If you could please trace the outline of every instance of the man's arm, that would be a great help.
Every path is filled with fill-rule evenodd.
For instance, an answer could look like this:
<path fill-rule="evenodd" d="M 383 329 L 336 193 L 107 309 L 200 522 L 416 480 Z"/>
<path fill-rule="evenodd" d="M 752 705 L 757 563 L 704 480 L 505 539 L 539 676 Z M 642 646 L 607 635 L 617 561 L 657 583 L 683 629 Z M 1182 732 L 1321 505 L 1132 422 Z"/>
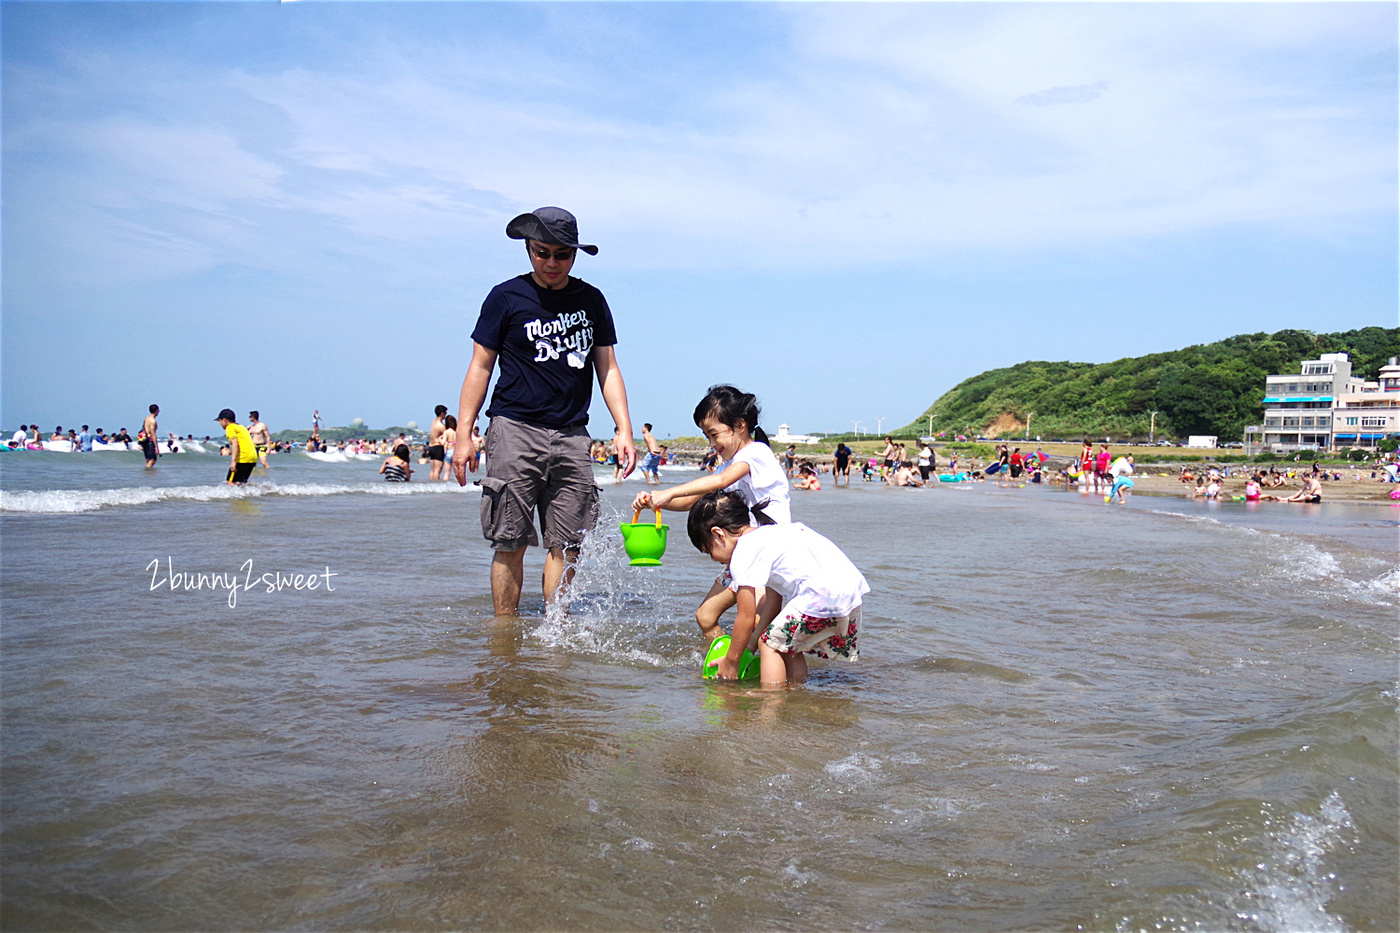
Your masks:
<path fill-rule="evenodd" d="M 627 477 L 636 467 L 637 458 L 630 418 L 625 384 L 612 346 L 594 346 L 593 358 L 599 384 L 605 402 L 619 430 L 617 437 L 619 464 L 623 466 L 623 478 Z"/>
<path fill-rule="evenodd" d="M 498 354 L 474 341 L 472 356 L 467 368 L 460 395 L 458 417 L 459 430 L 462 426 L 474 426 L 485 398 L 486 392 Z M 454 449 L 453 460 L 453 472 L 460 486 L 466 486 L 466 473 L 469 467 L 474 472 L 476 468 L 476 461 L 467 445 L 458 444 Z"/>

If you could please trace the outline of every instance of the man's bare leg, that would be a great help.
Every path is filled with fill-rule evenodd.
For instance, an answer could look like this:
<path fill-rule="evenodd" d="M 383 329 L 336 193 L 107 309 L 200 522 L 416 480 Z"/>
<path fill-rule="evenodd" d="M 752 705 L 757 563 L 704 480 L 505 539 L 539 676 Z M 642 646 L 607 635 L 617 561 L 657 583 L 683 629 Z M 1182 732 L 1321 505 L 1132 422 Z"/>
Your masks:
<path fill-rule="evenodd" d="M 573 578 L 579 549 L 555 548 L 549 549 L 545 559 L 543 578 L 543 591 L 546 602 L 552 602 L 558 588 L 562 585 L 567 585 Z"/>
<path fill-rule="evenodd" d="M 523 547 L 515 551 L 495 551 L 490 574 L 494 611 L 497 616 L 516 615 L 523 586 L 523 560 L 526 548 Z"/>

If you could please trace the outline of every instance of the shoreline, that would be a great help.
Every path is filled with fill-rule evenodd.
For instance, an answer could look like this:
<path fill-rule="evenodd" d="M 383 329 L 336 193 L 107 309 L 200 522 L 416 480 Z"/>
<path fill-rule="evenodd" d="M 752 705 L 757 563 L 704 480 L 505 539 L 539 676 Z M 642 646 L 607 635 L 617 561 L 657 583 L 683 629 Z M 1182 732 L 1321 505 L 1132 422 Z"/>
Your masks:
<path fill-rule="evenodd" d="M 1322 479 L 1322 501 L 1389 503 L 1391 490 L 1400 490 L 1400 484 L 1382 482 L 1371 478 L 1371 467 L 1332 466 L 1326 471 L 1328 476 L 1338 472 L 1342 479 Z M 1209 467 L 1209 463 L 1149 463 L 1136 465 L 1134 490 L 1190 499 L 1190 490 L 1178 480 L 1183 466 L 1198 470 Z M 1294 475 L 1281 486 L 1263 490 L 1266 495 L 1289 496 L 1301 489 L 1301 475 L 1311 468 L 1298 469 L 1301 464 L 1279 462 L 1270 464 L 1226 464 L 1233 475 L 1221 480 L 1221 497 L 1243 496 L 1247 476 L 1256 470 L 1267 473 L 1269 467 L 1293 469 Z M 683 443 L 670 445 L 671 463 L 698 463 L 706 447 Z M 813 461 L 826 476 L 830 474 L 834 458 L 829 452 L 808 452 L 798 448 L 798 459 Z M 1046 464 L 1049 481 L 1060 479 L 1059 472 L 1072 461 L 1062 456 L 1052 455 Z M 938 449 L 939 473 L 947 470 L 947 455 Z M 987 478 L 988 484 L 997 482 L 996 476 Z M 986 465 L 979 462 L 979 469 Z"/>
<path fill-rule="evenodd" d="M 1353 477 L 1342 471 L 1342 480 L 1322 480 L 1322 504 L 1328 501 L 1380 503 L 1388 504 L 1392 502 L 1390 496 L 1391 490 L 1400 490 L 1400 485 L 1371 480 L 1368 475 L 1364 478 Z M 1161 472 L 1139 472 L 1134 474 L 1134 492 L 1139 491 L 1174 495 L 1180 498 L 1192 499 L 1190 492 L 1195 486 L 1181 483 L 1177 473 Z M 1221 480 L 1221 499 L 1243 496 L 1247 476 L 1232 476 Z M 1295 478 L 1278 487 L 1264 490 L 1265 495 L 1289 496 L 1298 491 L 1302 485 L 1300 479 Z"/>

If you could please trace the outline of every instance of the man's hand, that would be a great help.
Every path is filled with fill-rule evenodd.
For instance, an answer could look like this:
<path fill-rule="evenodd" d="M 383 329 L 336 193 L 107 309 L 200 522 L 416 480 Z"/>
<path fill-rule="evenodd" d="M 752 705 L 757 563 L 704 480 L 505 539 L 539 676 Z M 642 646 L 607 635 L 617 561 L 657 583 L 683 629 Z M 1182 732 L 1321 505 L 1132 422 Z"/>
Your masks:
<path fill-rule="evenodd" d="M 475 458 L 468 456 L 464 448 L 459 444 L 454 450 L 452 462 L 453 473 L 460 486 L 467 486 L 467 471 L 475 472 L 476 468 Z"/>
<path fill-rule="evenodd" d="M 634 471 L 637 465 L 637 454 L 635 446 L 629 439 L 621 445 L 621 449 L 618 452 L 619 463 L 623 465 L 623 470 L 622 477 L 626 478 Z"/>

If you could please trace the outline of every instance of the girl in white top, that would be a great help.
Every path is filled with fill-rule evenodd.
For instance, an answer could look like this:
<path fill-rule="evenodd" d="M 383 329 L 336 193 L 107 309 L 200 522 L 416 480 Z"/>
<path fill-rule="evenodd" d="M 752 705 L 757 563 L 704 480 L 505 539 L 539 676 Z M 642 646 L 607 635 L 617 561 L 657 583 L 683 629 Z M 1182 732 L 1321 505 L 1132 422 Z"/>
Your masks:
<path fill-rule="evenodd" d="M 857 661 L 862 598 L 870 589 L 862 574 L 833 542 L 800 523 L 750 525 L 750 510 L 737 493 L 716 491 L 700 498 L 691 508 L 686 529 L 693 544 L 714 560 L 727 565 L 734 582 L 738 610 L 729 652 L 718 664 L 718 678 L 735 679 L 741 652 L 746 648 L 759 652 L 762 684 L 804 681 L 807 674 L 806 652 L 828 659 L 836 657 Z"/>
<path fill-rule="evenodd" d="M 693 418 L 722 460 L 713 473 L 672 488 L 638 493 L 633 502 L 633 510 L 658 509 L 686 511 L 705 494 L 730 489 L 741 497 L 747 507 L 760 510 L 764 517 L 778 524 L 791 523 L 790 486 L 784 471 L 768 444 L 767 436 L 758 425 L 760 411 L 754 396 L 726 384 L 711 388 L 695 409 Z M 721 633 L 718 623 L 719 617 L 736 603 L 727 571 L 717 579 L 696 613 L 696 620 L 703 633 L 712 639 Z"/>

